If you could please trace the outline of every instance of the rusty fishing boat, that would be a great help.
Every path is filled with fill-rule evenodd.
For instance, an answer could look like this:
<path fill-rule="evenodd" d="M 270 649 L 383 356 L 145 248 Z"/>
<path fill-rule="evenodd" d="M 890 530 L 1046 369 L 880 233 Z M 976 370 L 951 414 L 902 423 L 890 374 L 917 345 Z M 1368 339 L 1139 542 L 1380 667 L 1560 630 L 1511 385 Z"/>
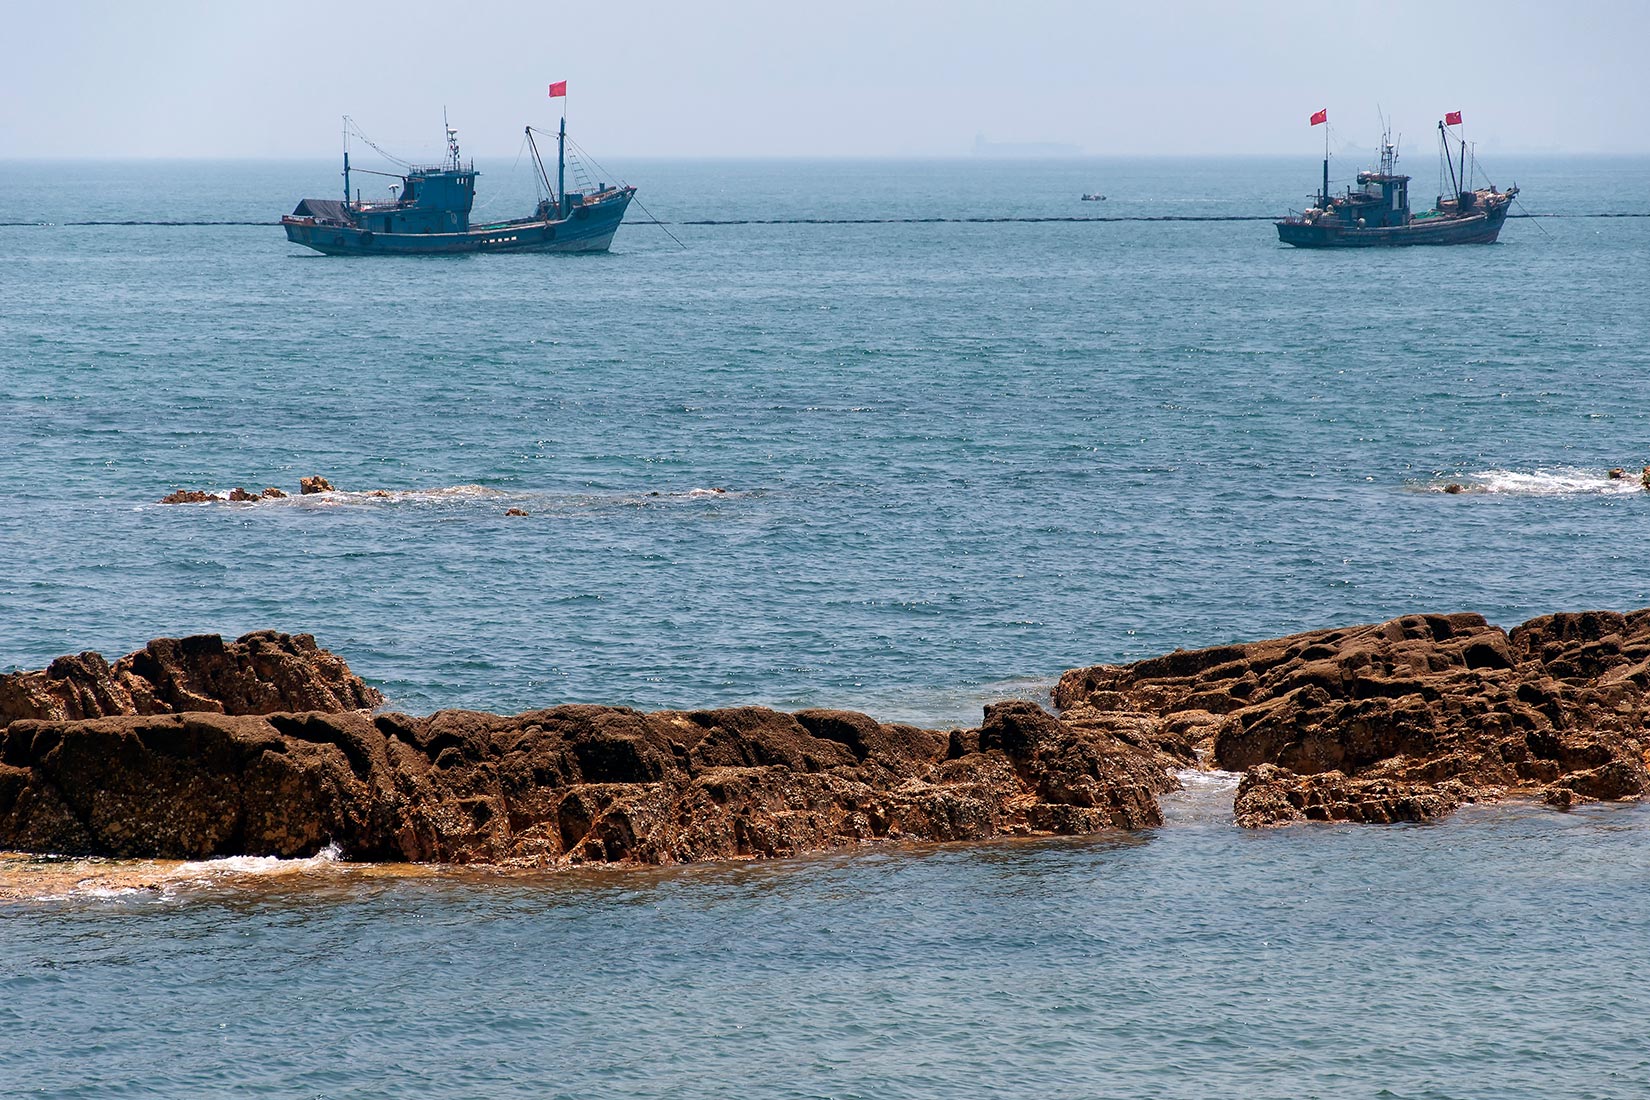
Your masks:
<path fill-rule="evenodd" d="M 1519 188 L 1515 185 L 1502 192 L 1491 183 L 1477 189 L 1468 185 L 1468 143 L 1457 137 L 1459 160 L 1452 154 L 1450 126 L 1460 124 L 1460 112 L 1451 112 L 1437 125 L 1452 192 L 1439 195 L 1433 209 L 1412 214 L 1409 197 L 1412 176 L 1398 172 L 1398 151 L 1389 131 L 1383 134 L 1378 169 L 1357 172 L 1356 185 L 1340 195 L 1329 194 L 1329 160 L 1326 149 L 1321 189 L 1310 208 L 1275 222 L 1280 242 L 1302 248 L 1318 248 L 1495 243 Z M 1326 111 L 1313 115 L 1313 126 L 1326 118 Z"/>
<path fill-rule="evenodd" d="M 304 199 L 280 221 L 290 241 L 329 255 L 419 255 L 468 252 L 606 252 L 636 190 L 632 185 L 599 183 L 587 190 L 569 190 L 566 120 L 563 116 L 557 136 L 556 179 L 553 185 L 539 152 L 534 127 L 526 127 L 526 144 L 531 148 L 540 198 L 530 217 L 473 225 L 470 220 L 478 171 L 461 157 L 456 129 L 446 126 L 447 160 L 439 165 L 420 166 L 398 161 L 404 171 L 394 173 L 355 168 L 356 172 L 400 179 L 387 200 L 362 200 L 359 189 L 352 200 L 348 142 L 351 132 L 388 159 L 394 160 L 346 120 L 342 199 Z"/>

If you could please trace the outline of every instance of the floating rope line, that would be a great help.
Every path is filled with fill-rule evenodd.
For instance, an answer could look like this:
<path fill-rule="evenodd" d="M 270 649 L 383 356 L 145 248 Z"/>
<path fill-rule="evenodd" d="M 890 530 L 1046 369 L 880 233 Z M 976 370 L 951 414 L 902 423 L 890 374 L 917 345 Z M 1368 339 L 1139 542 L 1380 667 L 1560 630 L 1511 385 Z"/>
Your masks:
<path fill-rule="evenodd" d="M 655 218 L 641 203 L 637 203 L 649 220 L 632 219 L 633 224 L 710 226 L 790 225 L 992 224 L 1105 223 L 1222 223 L 1276 221 L 1279 215 L 1150 215 L 1128 216 L 986 216 L 964 217 L 862 218 L 693 219 L 670 222 Z M 277 226 L 279 221 L 255 220 L 87 220 L 60 222 L 0 222 L 0 228 L 112 227 L 138 227 Z M 1522 213 L 1509 214 L 1509 218 L 1534 220 L 1553 219 L 1633 219 L 1650 218 L 1650 212 L 1604 212 L 1594 213 L 1530 212 L 1519 202 Z"/>

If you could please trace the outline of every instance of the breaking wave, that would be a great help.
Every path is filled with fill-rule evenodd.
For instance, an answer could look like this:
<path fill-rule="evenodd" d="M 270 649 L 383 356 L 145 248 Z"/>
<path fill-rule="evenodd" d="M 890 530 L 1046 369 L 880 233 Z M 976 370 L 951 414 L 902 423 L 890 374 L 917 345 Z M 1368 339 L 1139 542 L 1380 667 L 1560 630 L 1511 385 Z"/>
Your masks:
<path fill-rule="evenodd" d="M 182 862 L 171 861 L 46 858 L 19 855 L 0 858 L 0 902 L 59 902 L 83 900 L 166 899 L 182 893 L 221 886 L 239 886 L 320 872 L 344 866 L 338 846 L 330 844 L 312 857 L 290 858 L 241 856 Z"/>
<path fill-rule="evenodd" d="M 1235 792 L 1241 777 L 1241 773 L 1218 770 L 1205 770 L 1193 768 L 1175 770 L 1174 774 L 1184 791 L 1206 791 Z"/>
<path fill-rule="evenodd" d="M 158 502 L 165 507 L 192 508 L 212 507 L 241 509 L 300 508 L 367 508 L 385 506 L 427 506 L 447 507 L 480 504 L 518 509 L 531 514 L 542 512 L 565 513 L 605 507 L 638 507 L 682 501 L 715 501 L 740 499 L 766 495 L 760 490 L 737 490 L 724 487 L 696 487 L 666 490 L 624 490 L 565 492 L 537 490 L 507 490 L 476 484 L 416 489 L 336 489 L 315 493 L 237 501 L 229 500 L 230 489 L 207 490 L 215 499 L 178 503 Z"/>
<path fill-rule="evenodd" d="M 1550 467 L 1526 471 L 1492 469 L 1468 473 L 1456 478 L 1440 478 L 1412 486 L 1414 491 L 1436 493 L 1484 494 L 1518 496 L 1557 496 L 1591 494 L 1628 495 L 1645 492 L 1639 470 L 1624 468 L 1619 476 L 1612 478 L 1610 470 L 1599 468 Z"/>
<path fill-rule="evenodd" d="M 1241 775 L 1235 772 L 1186 768 L 1174 770 L 1172 774 L 1180 782 L 1180 789 L 1161 796 L 1160 803 L 1166 824 L 1185 825 L 1194 824 L 1216 829 L 1235 828 L 1233 817 L 1233 803 Z"/>

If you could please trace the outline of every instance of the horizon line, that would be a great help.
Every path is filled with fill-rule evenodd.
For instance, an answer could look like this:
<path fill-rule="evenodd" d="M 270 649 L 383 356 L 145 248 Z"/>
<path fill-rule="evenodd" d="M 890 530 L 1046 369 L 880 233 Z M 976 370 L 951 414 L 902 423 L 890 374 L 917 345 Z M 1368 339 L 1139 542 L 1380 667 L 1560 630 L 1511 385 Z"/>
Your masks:
<path fill-rule="evenodd" d="M 1316 161 L 1323 159 L 1315 152 L 1307 156 L 1297 152 L 1268 151 L 1232 153 L 1185 152 L 1028 154 L 928 153 L 791 153 L 749 154 L 604 153 L 605 158 L 681 162 L 851 161 L 874 162 L 959 162 L 1003 164 L 1041 162 L 1148 160 L 1240 160 L 1300 158 Z M 192 162 L 303 163 L 337 159 L 337 154 L 135 154 L 123 155 L 15 154 L 0 156 L 0 163 L 51 163 Z M 1492 156 L 1593 157 L 1608 159 L 1650 158 L 1650 150 L 1584 150 L 1510 147 L 1488 151 Z M 484 152 L 465 159 L 508 159 L 516 156 L 516 152 Z M 1361 150 L 1331 151 L 1331 159 L 1365 153 Z"/>

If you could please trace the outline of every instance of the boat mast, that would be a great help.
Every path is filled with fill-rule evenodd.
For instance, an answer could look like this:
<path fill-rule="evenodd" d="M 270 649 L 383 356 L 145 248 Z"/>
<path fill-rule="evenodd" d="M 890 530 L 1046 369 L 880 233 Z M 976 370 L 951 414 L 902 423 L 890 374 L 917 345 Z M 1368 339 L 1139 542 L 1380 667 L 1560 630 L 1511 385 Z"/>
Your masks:
<path fill-rule="evenodd" d="M 451 127 L 448 121 L 447 111 L 444 106 L 443 113 L 443 122 L 447 140 L 450 170 L 458 172 L 461 168 L 461 162 L 459 146 L 456 137 L 457 131 Z"/>
<path fill-rule="evenodd" d="M 349 139 L 348 119 L 346 115 L 346 124 L 343 134 L 343 165 L 344 199 L 347 208 L 350 197 L 350 172 L 348 139 Z"/>
<path fill-rule="evenodd" d="M 1439 133 L 1444 146 L 1444 158 L 1450 170 L 1452 184 L 1458 199 L 1461 192 L 1461 185 L 1456 175 L 1454 159 L 1448 152 L 1447 143 L 1447 132 L 1444 122 L 1440 120 L 1438 124 Z"/>
<path fill-rule="evenodd" d="M 1325 151 L 1323 163 L 1322 190 L 1318 206 L 1326 210 L 1329 205 L 1329 129 L 1326 113 L 1325 122 Z"/>
<path fill-rule="evenodd" d="M 565 159 L 566 119 L 564 113 L 560 121 L 558 137 L 558 165 L 557 200 L 560 216 L 565 217 L 567 213 L 565 190 Z"/>
<path fill-rule="evenodd" d="M 551 193 L 549 197 L 559 203 L 559 198 L 554 192 L 548 179 L 547 173 L 533 137 L 532 126 L 527 126 L 525 131 L 534 159 L 539 171 L 539 176 L 543 181 L 546 191 Z"/>

